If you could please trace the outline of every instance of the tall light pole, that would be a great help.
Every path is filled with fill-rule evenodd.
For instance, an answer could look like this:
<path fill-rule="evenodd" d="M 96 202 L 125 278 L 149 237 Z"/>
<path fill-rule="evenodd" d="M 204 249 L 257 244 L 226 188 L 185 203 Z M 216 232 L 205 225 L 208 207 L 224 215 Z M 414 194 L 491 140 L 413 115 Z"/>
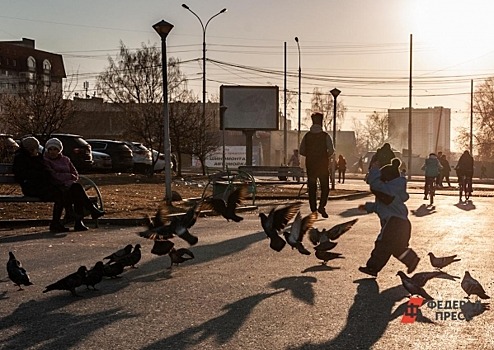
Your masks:
<path fill-rule="evenodd" d="M 220 108 L 220 121 L 222 133 L 222 142 L 223 146 L 222 153 L 222 170 L 225 171 L 226 169 L 226 163 L 225 144 L 225 119 L 224 121 L 225 112 L 227 108 L 227 106 L 221 105 Z"/>
<path fill-rule="evenodd" d="M 298 139 L 297 145 L 300 145 L 301 131 L 301 57 L 299 41 L 298 37 L 294 37 L 297 44 L 298 52 L 298 128 L 297 141 Z"/>
<path fill-rule="evenodd" d="M 168 97 L 167 65 L 166 42 L 167 36 L 172 29 L 173 25 L 163 20 L 162 20 L 154 25 L 153 26 L 154 30 L 160 35 L 161 39 L 162 61 L 162 69 L 163 109 L 164 131 L 164 141 L 165 175 L 165 200 L 168 205 L 170 205 L 172 201 L 171 178 L 171 149 L 169 127 Z"/>
<path fill-rule="evenodd" d="M 337 107 L 337 98 L 341 92 L 339 89 L 335 88 L 330 91 L 332 95 L 334 100 L 333 121 L 333 146 L 336 152 L 336 127 Z M 331 170 L 332 168 L 332 184 L 331 189 L 334 190 L 335 188 L 335 168 L 334 159 L 332 159 Z M 336 154 L 333 155 L 334 158 Z"/>
<path fill-rule="evenodd" d="M 186 9 L 192 13 L 199 21 L 201 25 L 203 32 L 203 40 L 202 44 L 203 48 L 202 51 L 203 55 L 202 59 L 203 63 L 203 69 L 202 104 L 202 127 L 204 128 L 205 124 L 206 106 L 206 33 L 207 27 L 211 20 L 217 16 L 227 11 L 226 7 L 208 19 L 205 25 L 204 24 L 200 17 L 185 4 L 182 4 L 182 7 Z M 204 133 L 204 129 L 203 131 L 202 133 Z"/>

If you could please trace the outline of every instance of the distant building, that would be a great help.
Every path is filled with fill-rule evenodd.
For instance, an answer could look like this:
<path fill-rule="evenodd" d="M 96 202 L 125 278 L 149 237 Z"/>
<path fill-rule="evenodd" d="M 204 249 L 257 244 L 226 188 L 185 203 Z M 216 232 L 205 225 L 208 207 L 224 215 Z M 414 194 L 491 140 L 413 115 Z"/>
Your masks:
<path fill-rule="evenodd" d="M 23 38 L 21 41 L 0 41 L 0 94 L 15 94 L 33 85 L 38 81 L 42 81 L 45 86 L 62 92 L 63 80 L 66 76 L 63 60 L 61 55 L 35 49 L 35 40 Z"/>
<path fill-rule="evenodd" d="M 451 111 L 449 108 L 439 107 L 430 108 L 412 109 L 412 115 L 411 119 L 412 125 L 412 154 L 422 157 L 426 157 L 429 153 L 434 152 L 436 153 L 440 151 L 448 155 L 451 150 L 450 145 L 451 139 L 450 135 Z M 388 133 L 389 137 L 389 142 L 393 148 L 403 152 L 404 156 L 408 154 L 408 138 L 409 108 L 404 108 L 400 109 L 388 109 L 389 123 Z"/>

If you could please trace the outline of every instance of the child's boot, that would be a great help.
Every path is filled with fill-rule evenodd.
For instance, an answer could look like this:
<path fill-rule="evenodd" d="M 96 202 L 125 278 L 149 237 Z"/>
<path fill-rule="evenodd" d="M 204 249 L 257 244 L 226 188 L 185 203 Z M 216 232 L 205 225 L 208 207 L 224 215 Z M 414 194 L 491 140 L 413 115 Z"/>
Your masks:
<path fill-rule="evenodd" d="M 409 248 L 403 252 L 398 258 L 399 260 L 407 266 L 407 274 L 409 274 L 413 272 L 416 268 L 420 259 L 417 255 L 413 249 Z"/>

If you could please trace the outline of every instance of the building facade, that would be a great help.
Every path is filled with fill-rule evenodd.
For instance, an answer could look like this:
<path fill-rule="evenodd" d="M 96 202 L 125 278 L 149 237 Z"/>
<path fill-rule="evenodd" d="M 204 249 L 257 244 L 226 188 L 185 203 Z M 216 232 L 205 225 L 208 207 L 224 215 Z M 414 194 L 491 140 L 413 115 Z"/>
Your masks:
<path fill-rule="evenodd" d="M 440 151 L 446 154 L 451 153 L 451 145 L 450 147 L 451 138 L 450 134 L 451 112 L 450 108 L 438 107 L 433 108 L 413 109 L 411 114 L 412 134 L 412 153 L 414 156 L 425 157 L 432 152 L 436 153 Z M 401 109 L 388 109 L 389 125 L 388 129 L 389 141 L 392 147 L 400 151 L 406 156 L 408 153 L 408 138 L 409 108 L 403 108 Z"/>

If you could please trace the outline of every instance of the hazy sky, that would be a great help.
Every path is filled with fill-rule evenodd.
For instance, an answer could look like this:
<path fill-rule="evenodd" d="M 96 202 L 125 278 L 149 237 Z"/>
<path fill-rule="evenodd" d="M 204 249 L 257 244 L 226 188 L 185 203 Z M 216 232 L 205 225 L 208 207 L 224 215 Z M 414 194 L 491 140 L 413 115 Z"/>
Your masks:
<path fill-rule="evenodd" d="M 214 18 L 207 26 L 207 58 L 220 62 L 207 64 L 208 94 L 218 95 L 220 84 L 265 85 L 278 85 L 282 91 L 284 63 L 283 46 L 287 41 L 287 72 L 292 75 L 287 81 L 287 89 L 298 92 L 298 52 L 294 37 L 299 36 L 301 52 L 303 111 L 310 107 L 310 95 L 316 86 L 326 92 L 336 87 L 342 91 L 339 99 L 347 108 L 345 129 L 349 129 L 353 118 L 361 118 L 374 111 L 385 112 L 389 108 L 408 107 L 408 94 L 410 62 L 410 34 L 413 34 L 413 108 L 440 106 L 451 108 L 454 127 L 468 123 L 470 110 L 470 79 L 477 85 L 485 78 L 494 75 L 494 27 L 492 23 L 494 4 L 491 0 L 307 0 L 303 1 L 285 0 L 186 0 L 186 4 L 205 22 L 225 6 L 229 11 Z M 175 25 L 167 40 L 168 55 L 187 61 L 182 67 L 190 79 L 189 87 L 202 97 L 202 29 L 197 18 L 181 6 L 184 1 L 162 0 L 88 0 L 82 1 L 60 0 L 0 0 L 0 40 L 19 40 L 23 37 L 34 39 L 38 49 L 63 54 L 68 77 L 77 79 L 80 92 L 85 81 L 89 81 L 91 95 L 94 77 L 106 67 L 108 55 L 116 55 L 121 40 L 128 48 L 134 49 L 145 43 L 160 45 L 160 39 L 151 26 L 163 19 Z M 291 113 L 294 121 L 297 117 L 297 105 Z"/>

